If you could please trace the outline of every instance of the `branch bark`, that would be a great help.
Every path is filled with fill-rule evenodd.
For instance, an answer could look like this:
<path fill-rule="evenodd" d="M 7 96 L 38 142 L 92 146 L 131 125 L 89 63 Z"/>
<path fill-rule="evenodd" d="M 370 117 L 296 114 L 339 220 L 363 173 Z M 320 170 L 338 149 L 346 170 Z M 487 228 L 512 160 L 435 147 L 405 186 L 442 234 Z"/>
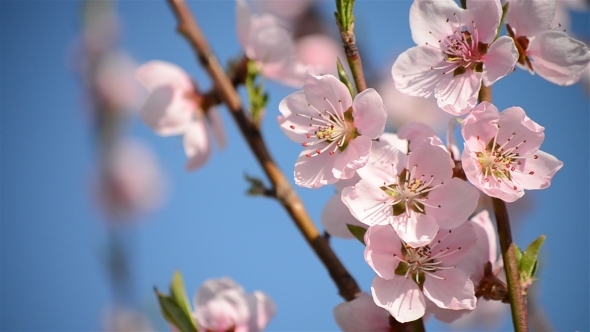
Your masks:
<path fill-rule="evenodd" d="M 278 200 L 288 213 L 306 240 L 328 271 L 331 277 L 339 289 L 339 293 L 345 300 L 350 301 L 358 296 L 360 290 L 356 282 L 335 254 L 324 237 L 322 237 L 309 216 L 303 204 L 287 180 L 270 155 L 260 131 L 248 118 L 245 113 L 239 96 L 235 89 L 234 85 L 222 68 L 209 46 L 207 41 L 197 24 L 189 8 L 183 0 L 167 0 L 177 18 L 178 22 L 178 30 L 187 40 L 196 53 L 199 62 L 206 70 L 213 81 L 220 98 L 226 105 L 253 153 L 276 191 L 276 196 Z"/>

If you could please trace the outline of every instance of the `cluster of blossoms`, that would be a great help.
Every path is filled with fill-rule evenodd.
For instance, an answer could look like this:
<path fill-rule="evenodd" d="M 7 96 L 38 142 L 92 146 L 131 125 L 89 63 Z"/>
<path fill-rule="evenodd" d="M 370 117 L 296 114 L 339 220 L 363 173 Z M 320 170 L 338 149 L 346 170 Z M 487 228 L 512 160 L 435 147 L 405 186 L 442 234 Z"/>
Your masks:
<path fill-rule="evenodd" d="M 366 227 L 364 259 L 376 274 L 371 287 L 371 294 L 363 293 L 355 300 L 335 307 L 335 318 L 345 331 L 366 330 L 389 330 L 388 315 L 400 322 L 410 322 L 430 314 L 446 321 L 452 321 L 475 309 L 477 286 L 484 277 L 484 266 L 490 262 L 497 270 L 496 235 L 487 211 L 476 213 L 480 193 L 512 203 L 529 190 L 546 188 L 563 163 L 553 156 L 538 149 L 544 139 L 544 128 L 529 118 L 521 107 L 510 107 L 501 112 L 488 101 L 478 102 L 478 94 L 520 66 L 556 84 L 569 85 L 578 81 L 590 61 L 590 53 L 585 45 L 551 26 L 555 12 L 555 1 L 509 0 L 504 8 L 499 0 L 467 0 L 465 9 L 452 0 L 414 0 L 410 10 L 410 25 L 415 46 L 400 55 L 391 68 L 393 86 L 401 92 L 414 97 L 434 97 L 439 107 L 460 122 L 464 145 L 461 153 L 449 134 L 446 145 L 429 126 L 419 123 L 405 124 L 396 134 L 384 133 L 388 114 L 383 99 L 376 90 L 369 88 L 354 95 L 341 80 L 319 64 L 306 63 L 297 53 L 291 24 L 242 0 L 238 0 L 236 9 L 238 38 L 246 56 L 256 63 L 264 77 L 303 89 L 284 98 L 279 105 L 278 123 L 287 137 L 303 147 L 294 165 L 294 180 L 297 185 L 311 189 L 334 184 L 337 192 L 321 214 L 328 234 L 352 238 L 347 225 Z M 171 64 L 154 61 L 139 67 L 135 76 L 151 92 L 142 110 L 142 119 L 159 135 L 183 135 L 189 170 L 201 166 L 210 155 L 209 130 L 223 143 L 224 139 L 216 111 L 200 109 L 198 89 L 181 69 Z M 204 330 L 229 331 L 256 331 L 262 329 L 275 307 L 265 296 L 244 297 L 243 290 L 227 280 L 209 282 L 196 298 L 197 321 Z M 265 315 L 256 326 L 244 314 L 248 309 Z M 507 35 L 498 36 L 505 22 Z"/>
<path fill-rule="evenodd" d="M 340 79 L 330 75 L 316 75 L 307 71 L 302 90 L 288 96 L 280 102 L 278 122 L 287 137 L 304 147 L 295 164 L 295 184 L 312 189 L 335 183 L 337 192 L 322 213 L 322 221 L 329 234 L 351 238 L 346 225 L 367 225 L 365 259 L 377 274 L 371 287 L 373 302 L 367 300 L 369 294 L 363 294 L 355 301 L 338 306 L 335 311 L 336 320 L 344 330 L 387 330 L 388 325 L 381 306 L 399 322 L 408 322 L 421 318 L 428 312 L 448 322 L 476 308 L 476 287 L 484 276 L 484 267 L 488 262 L 495 263 L 496 250 L 494 229 L 485 210 L 468 221 L 477 208 L 480 192 L 511 203 L 523 196 L 525 190 L 546 188 L 564 163 L 539 149 L 544 137 L 544 128 L 530 119 L 521 107 L 511 107 L 501 112 L 490 102 L 477 103 L 479 91 L 511 73 L 518 64 L 557 84 L 568 85 L 577 81 L 590 60 L 587 46 L 549 27 L 555 11 L 555 4 L 546 5 L 542 2 L 510 1 L 506 15 L 508 36 L 497 37 L 504 11 L 499 0 L 468 1 L 465 10 L 452 1 L 415 0 L 410 11 L 411 36 L 418 45 L 401 54 L 392 67 L 393 82 L 399 91 L 414 96 L 428 97 L 434 95 L 440 108 L 454 116 L 466 115 L 460 121 L 464 145 L 462 154 L 450 139 L 447 147 L 427 125 L 412 123 L 401 127 L 396 135 L 384 133 L 386 112 L 381 96 L 371 88 L 352 96 Z M 455 163 L 460 163 L 468 182 L 454 176 Z M 532 11 L 540 18 L 533 23 L 523 18 L 523 11 Z"/>

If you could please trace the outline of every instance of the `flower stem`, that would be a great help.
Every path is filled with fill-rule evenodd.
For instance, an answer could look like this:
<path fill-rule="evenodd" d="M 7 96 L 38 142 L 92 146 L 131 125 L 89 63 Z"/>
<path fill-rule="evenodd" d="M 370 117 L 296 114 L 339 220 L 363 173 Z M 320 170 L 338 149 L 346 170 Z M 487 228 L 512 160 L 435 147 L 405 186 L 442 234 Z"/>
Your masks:
<path fill-rule="evenodd" d="M 526 300 L 522 293 L 522 289 L 520 281 L 516 256 L 516 249 L 514 244 L 512 238 L 508 214 L 505 202 L 500 199 L 492 198 L 497 225 L 499 240 L 505 269 L 510 303 L 514 329 L 518 332 L 528 331 L 528 317 Z"/>
<path fill-rule="evenodd" d="M 513 242 L 508 214 L 505 202 L 498 198 L 492 197 L 493 206 L 496 219 L 498 234 L 507 282 L 510 303 L 514 329 L 518 332 L 523 332 L 528 331 L 528 318 L 526 300 L 523 294 L 521 285 L 516 256 L 516 248 Z M 492 102 L 492 94 L 491 87 L 487 87 L 482 84 L 479 94 L 479 102 L 485 101 Z"/>
<path fill-rule="evenodd" d="M 183 0 L 167 0 L 177 18 L 178 22 L 178 30 L 187 40 L 194 50 L 200 63 L 206 70 L 213 81 L 222 101 L 227 105 L 242 134 L 276 191 L 276 198 L 286 210 L 304 237 L 326 268 L 339 290 L 339 294 L 346 300 L 349 301 L 357 297 L 360 292 L 359 286 L 338 258 L 324 237 L 322 237 L 309 216 L 302 202 L 297 195 L 282 172 L 271 157 L 261 133 L 257 126 L 249 120 L 242 106 L 240 98 L 231 81 L 210 48 L 206 39 L 196 22 L 189 8 Z"/>
<path fill-rule="evenodd" d="M 353 12 L 354 0 L 336 0 L 336 5 L 337 9 L 336 16 L 336 23 L 339 30 L 344 49 L 347 59 L 350 68 L 355 82 L 357 93 L 361 92 L 367 88 L 362 66 L 361 56 L 356 45 L 356 41 L 354 31 L 354 19 Z"/>

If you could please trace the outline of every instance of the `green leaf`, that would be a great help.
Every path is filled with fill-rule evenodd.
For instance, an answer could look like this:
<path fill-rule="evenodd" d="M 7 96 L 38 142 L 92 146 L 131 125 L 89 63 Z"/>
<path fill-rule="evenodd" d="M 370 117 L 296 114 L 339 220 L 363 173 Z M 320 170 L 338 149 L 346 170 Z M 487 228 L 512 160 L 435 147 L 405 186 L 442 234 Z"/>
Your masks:
<path fill-rule="evenodd" d="M 515 249 L 515 254 L 517 266 L 520 266 L 520 264 L 523 254 L 523 252 L 518 246 L 514 245 Z"/>
<path fill-rule="evenodd" d="M 536 270 L 539 251 L 546 238 L 546 235 L 541 235 L 527 247 L 523 254 L 519 264 L 519 269 L 520 275 L 522 280 L 533 278 Z"/>
<path fill-rule="evenodd" d="M 367 230 L 367 229 L 364 228 L 360 226 L 355 225 L 347 224 L 347 227 L 351 234 L 364 245 L 366 246 L 365 242 L 364 241 L 364 236 Z"/>
<path fill-rule="evenodd" d="M 262 180 L 252 177 L 245 173 L 244 172 L 244 177 L 246 181 L 250 184 L 250 186 L 246 192 L 246 194 L 252 196 L 261 195 L 265 193 L 267 189 L 266 188 Z"/>
<path fill-rule="evenodd" d="M 337 69 L 339 78 L 341 82 L 345 84 L 348 89 L 351 96 L 354 100 L 354 88 L 347 73 L 342 64 L 340 59 L 338 57 L 337 60 Z"/>
<path fill-rule="evenodd" d="M 268 93 L 264 91 L 263 82 L 257 83 L 256 82 L 259 75 L 259 71 L 254 61 L 248 60 L 247 67 L 247 72 L 245 82 L 245 84 L 250 105 L 249 104 L 251 118 L 255 125 L 259 125 L 266 106 L 268 101 Z"/>
<path fill-rule="evenodd" d="M 173 275 L 172 281 L 170 285 L 170 291 L 172 299 L 180 306 L 189 317 L 191 316 L 191 309 L 190 304 L 186 295 L 182 276 L 180 272 L 176 270 Z"/>
<path fill-rule="evenodd" d="M 342 32 L 346 33 L 351 32 L 348 30 L 352 30 L 352 24 L 354 20 L 353 12 L 354 0 L 336 0 L 336 7 L 337 11 L 335 12 L 335 16 L 337 23 L 341 28 Z"/>
<path fill-rule="evenodd" d="M 163 316 L 167 322 L 175 326 L 179 331 L 184 332 L 198 332 L 193 319 L 190 315 L 187 315 L 184 309 L 178 304 L 176 300 L 169 296 L 160 292 L 155 288 L 154 290 L 157 296 L 161 311 Z"/>

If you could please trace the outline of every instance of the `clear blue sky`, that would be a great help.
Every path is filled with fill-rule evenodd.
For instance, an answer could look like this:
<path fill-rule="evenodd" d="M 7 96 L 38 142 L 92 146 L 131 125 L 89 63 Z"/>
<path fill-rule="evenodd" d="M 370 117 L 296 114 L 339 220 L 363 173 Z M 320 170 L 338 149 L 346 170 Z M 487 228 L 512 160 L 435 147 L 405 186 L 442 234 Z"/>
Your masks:
<path fill-rule="evenodd" d="M 103 261 L 108 239 L 102 216 L 91 200 L 90 180 L 96 157 L 91 122 L 82 101 L 82 89 L 75 74 L 68 70 L 67 53 L 80 30 L 80 1 L 5 1 L 0 1 L 0 144 L 1 148 L 0 327 L 1 331 L 100 330 L 102 314 L 112 300 Z M 261 178 L 263 174 L 223 108 L 228 145 L 225 151 L 216 151 L 207 166 L 193 173 L 186 173 L 180 139 L 157 137 L 138 120 L 129 125 L 130 134 L 153 146 L 170 181 L 165 205 L 123 236 L 132 255 L 132 270 L 135 282 L 132 304 L 148 314 L 157 328 L 164 329 L 152 290 L 154 285 L 165 290 L 175 268 L 182 271 L 189 296 L 208 278 L 230 276 L 248 291 L 261 290 L 273 297 L 279 311 L 267 330 L 336 330 L 331 309 L 341 301 L 331 279 L 278 204 L 270 199 L 245 197 L 244 172 Z M 556 330 L 589 330 L 589 186 L 589 104 L 580 84 L 564 89 L 520 70 L 494 85 L 494 100 L 499 109 L 520 105 L 532 119 L 545 127 L 546 139 L 541 149 L 557 156 L 565 165 L 547 190 L 527 193 L 534 208 L 518 221 L 513 237 L 522 248 L 541 234 L 547 234 L 538 284 L 540 302 Z M 183 66 L 204 88 L 210 86 L 186 42 L 175 31 L 175 21 L 165 1 L 123 1 L 117 6 L 124 28 L 123 45 L 139 63 L 156 58 Z M 356 29 L 364 61 L 384 70 L 396 54 L 412 46 L 408 22 L 409 1 L 358 1 Z M 189 4 L 222 63 L 240 53 L 234 29 L 234 1 L 193 1 Z M 269 83 L 270 99 L 262 129 L 276 160 L 288 175 L 301 148 L 287 140 L 276 124 L 277 103 L 292 90 Z M 358 242 L 333 239 L 334 248 L 364 290 L 368 290 L 374 274 L 363 260 L 362 247 Z M 321 209 L 334 190 L 326 188 L 319 190 L 298 189 L 318 227 Z M 590 40 L 588 13 L 574 15 L 574 32 Z M 327 19 L 331 17 L 333 1 L 321 2 Z M 444 329 L 444 325 L 433 324 L 428 327 Z"/>

